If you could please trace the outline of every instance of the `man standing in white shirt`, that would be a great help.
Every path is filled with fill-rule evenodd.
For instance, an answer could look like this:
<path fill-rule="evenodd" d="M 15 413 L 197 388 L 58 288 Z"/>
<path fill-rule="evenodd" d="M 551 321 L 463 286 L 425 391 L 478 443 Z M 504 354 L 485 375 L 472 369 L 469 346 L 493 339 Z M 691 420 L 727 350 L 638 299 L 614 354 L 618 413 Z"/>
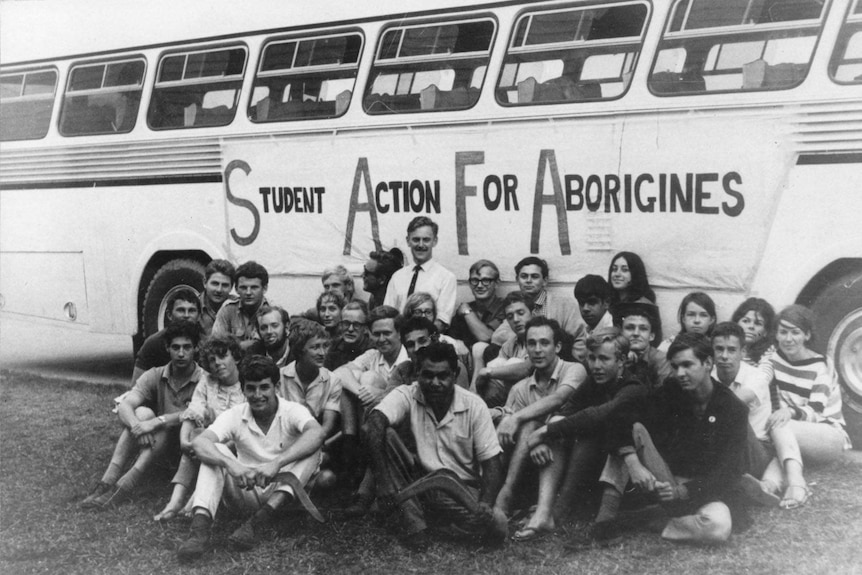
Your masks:
<path fill-rule="evenodd" d="M 438 225 L 428 217 L 418 216 L 408 224 L 406 239 L 412 255 L 414 266 L 397 270 L 392 277 L 387 288 L 384 304 L 392 306 L 402 312 L 407 299 L 412 294 L 420 291 L 429 293 L 435 300 L 437 311 L 437 320 L 438 328 L 442 333 L 450 323 L 455 311 L 457 280 L 453 273 L 438 263 L 432 260 L 433 250 L 438 240 Z"/>

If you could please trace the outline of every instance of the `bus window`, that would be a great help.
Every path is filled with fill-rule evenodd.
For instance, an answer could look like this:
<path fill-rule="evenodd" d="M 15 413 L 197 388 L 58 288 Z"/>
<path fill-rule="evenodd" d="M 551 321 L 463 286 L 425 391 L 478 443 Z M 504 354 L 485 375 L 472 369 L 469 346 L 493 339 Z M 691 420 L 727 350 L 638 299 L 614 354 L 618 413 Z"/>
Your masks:
<path fill-rule="evenodd" d="M 177 129 L 210 126 L 223 126 L 232 122 L 236 112 L 244 73 L 247 52 L 245 47 L 235 47 L 166 54 L 160 61 L 151 103 L 148 112 L 148 125 L 154 129 Z"/>
<path fill-rule="evenodd" d="M 43 138 L 49 129 L 57 81 L 57 71 L 50 69 L 12 73 L 0 75 L 0 141 L 26 140 Z"/>
<path fill-rule="evenodd" d="M 678 0 L 671 10 L 668 23 L 648 81 L 650 90 L 660 96 L 717 92 L 788 89 L 799 85 L 806 76 L 825 14 L 823 0 Z"/>
<path fill-rule="evenodd" d="M 642 2 L 524 13 L 516 24 L 496 90 L 497 101 L 504 105 L 528 105 L 567 102 L 578 102 L 617 98 L 626 93 L 640 49 L 648 18 L 649 6 Z"/>
<path fill-rule="evenodd" d="M 71 68 L 61 110 L 59 129 L 62 136 L 73 136 L 97 134 L 124 133 L 131 131 L 135 125 L 142 92 L 145 63 L 141 58 L 108 63 L 79 65 Z"/>
<path fill-rule="evenodd" d="M 831 78 L 836 82 L 846 84 L 862 82 L 862 1 L 855 0 L 836 42 L 829 69 Z"/>
<path fill-rule="evenodd" d="M 343 115 L 347 111 L 354 88 L 363 42 L 362 34 L 354 33 L 272 42 L 264 47 L 248 111 L 249 118 L 254 122 L 267 122 L 319 118 L 330 118 Z"/>
<path fill-rule="evenodd" d="M 485 76 L 496 29 L 495 23 L 491 18 L 426 25 L 389 27 L 382 34 L 363 104 L 368 114 L 385 114 L 423 111 L 462 110 L 470 108 L 477 102 Z"/>

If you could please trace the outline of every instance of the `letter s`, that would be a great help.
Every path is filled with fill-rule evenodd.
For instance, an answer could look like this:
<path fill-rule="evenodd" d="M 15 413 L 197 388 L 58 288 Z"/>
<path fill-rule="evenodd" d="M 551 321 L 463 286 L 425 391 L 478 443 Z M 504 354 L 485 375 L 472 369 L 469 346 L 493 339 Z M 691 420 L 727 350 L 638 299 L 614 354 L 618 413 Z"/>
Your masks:
<path fill-rule="evenodd" d="M 225 170 L 225 189 L 227 200 L 232 204 L 247 209 L 251 212 L 254 221 L 253 228 L 250 234 L 244 237 L 237 234 L 235 228 L 231 228 L 230 232 L 233 240 L 240 246 L 247 246 L 253 243 L 256 239 L 260 230 L 260 216 L 257 208 L 251 201 L 234 196 L 230 188 L 229 178 L 231 173 L 236 169 L 242 170 L 247 176 L 251 171 L 250 167 L 244 160 L 233 160 L 227 166 Z"/>
<path fill-rule="evenodd" d="M 744 197 L 742 193 L 736 190 L 731 187 L 731 183 L 742 184 L 742 178 L 740 174 L 736 172 L 728 172 L 723 178 L 722 182 L 725 193 L 736 200 L 735 205 L 730 205 L 727 201 L 723 202 L 722 207 L 725 214 L 731 217 L 735 217 L 740 215 L 744 209 L 745 205 Z"/>

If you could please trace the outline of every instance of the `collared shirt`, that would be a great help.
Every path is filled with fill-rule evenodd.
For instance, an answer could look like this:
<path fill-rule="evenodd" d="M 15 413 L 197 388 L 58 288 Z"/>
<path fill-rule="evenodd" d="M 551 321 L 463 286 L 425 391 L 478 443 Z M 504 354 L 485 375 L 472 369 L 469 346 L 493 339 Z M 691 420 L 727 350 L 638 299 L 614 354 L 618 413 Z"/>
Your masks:
<path fill-rule="evenodd" d="M 524 343 L 518 340 L 517 335 L 514 335 L 504 343 L 501 347 L 498 357 L 505 360 L 513 358 L 526 360 L 528 357 L 527 351 Z"/>
<path fill-rule="evenodd" d="M 245 402 L 246 400 L 238 380 L 234 384 L 226 386 L 220 385 L 218 379 L 205 371 L 194 390 L 189 406 L 182 414 L 181 420 L 193 420 L 200 426 L 205 427 L 214 421 L 216 417 L 231 407 Z"/>
<path fill-rule="evenodd" d="M 455 311 L 456 301 L 457 279 L 453 273 L 433 260 L 430 260 L 421 265 L 421 269 L 418 274 L 414 292 L 428 292 L 435 301 L 438 319 L 446 324 L 450 324 Z M 402 268 L 394 273 L 389 282 L 383 304 L 394 307 L 403 313 L 414 271 L 414 266 Z"/>
<path fill-rule="evenodd" d="M 771 403 L 769 387 L 770 378 L 769 374 L 742 361 L 738 373 L 729 387 L 739 399 L 749 407 L 748 420 L 757 438 L 763 441 L 769 440 L 769 434 L 767 428 L 767 421 L 771 413 Z M 712 378 L 718 381 L 718 371 L 715 367 L 712 372 Z"/>
<path fill-rule="evenodd" d="M 586 335 L 589 336 L 593 333 L 600 330 L 614 328 L 613 317 L 610 311 L 606 311 L 594 328 L 590 329 L 588 325 L 586 327 Z"/>
<path fill-rule="evenodd" d="M 211 335 L 215 320 L 216 320 L 218 310 L 214 309 L 210 306 L 204 289 L 200 294 L 199 299 L 201 306 L 201 313 L 199 317 L 199 324 L 202 330 L 202 334 L 207 336 Z M 230 295 L 223 303 L 237 300 L 236 296 Z"/>
<path fill-rule="evenodd" d="M 309 385 L 303 386 L 296 374 L 296 364 L 294 360 L 281 370 L 281 377 L 279 391 L 282 397 L 288 400 L 305 406 L 318 421 L 322 422 L 324 410 L 328 410 L 340 413 L 340 403 L 342 383 L 339 377 L 325 368 L 320 368 L 318 375 Z"/>
<path fill-rule="evenodd" d="M 480 321 L 489 327 L 492 322 L 496 323 L 493 329 L 505 322 L 505 308 L 503 299 L 494 294 L 482 304 L 476 301 L 467 302 L 467 304 Z M 478 341 L 467 324 L 465 316 L 457 313 L 453 318 L 447 333 L 454 338 L 463 341 L 469 348 Z"/>
<path fill-rule="evenodd" d="M 232 335 L 241 341 L 260 339 L 257 329 L 254 314 L 250 316 L 246 315 L 239 300 L 233 301 L 225 301 L 217 313 L 212 330 L 212 335 Z M 264 298 L 260 306 L 269 305 L 269 302 Z"/>
<path fill-rule="evenodd" d="M 409 361 L 409 357 L 403 344 L 395 361 L 390 365 L 381 353 L 375 348 L 370 349 L 357 357 L 347 365 L 354 367 L 363 372 L 371 372 L 380 375 L 384 380 L 388 382 L 393 372 L 398 365 L 405 361 Z"/>
<path fill-rule="evenodd" d="M 404 422 L 409 422 L 411 431 L 416 441 L 418 459 L 423 469 L 427 472 L 445 468 L 453 471 L 468 484 L 477 485 L 480 480 L 480 464 L 502 452 L 488 409 L 480 397 L 455 385 L 452 404 L 442 419 L 438 422 L 431 407 L 427 405 L 418 383 L 396 388 L 383 399 L 375 409 L 383 414 L 394 428 Z"/>
<path fill-rule="evenodd" d="M 308 423 L 315 420 L 308 409 L 301 405 L 278 397 L 278 407 L 275 417 L 266 435 L 260 428 L 254 418 L 248 403 L 235 406 L 221 414 L 208 429 L 214 433 L 220 443 L 234 442 L 239 462 L 247 466 L 261 465 L 273 461 L 299 439 Z"/>
<path fill-rule="evenodd" d="M 141 375 L 129 393 L 129 397 L 136 396 L 141 399 L 142 404 L 151 406 L 158 415 L 163 415 L 182 412 L 186 409 L 190 402 L 196 386 L 202 377 L 204 372 L 196 363 L 190 376 L 186 378 L 177 378 L 173 376 L 170 363 L 163 366 L 152 368 Z"/>
<path fill-rule="evenodd" d="M 557 321 L 562 329 L 572 337 L 572 355 L 576 360 L 583 361 L 586 355 L 586 323 L 581 319 L 579 311 L 575 301 L 543 290 L 535 300 L 531 308 L 533 315 L 540 315 Z"/>
<path fill-rule="evenodd" d="M 514 413 L 553 393 L 561 387 L 570 387 L 574 392 L 586 380 L 587 374 L 583 366 L 577 363 L 567 362 L 559 358 L 547 386 L 543 390 L 538 384 L 535 373 L 521 380 L 513 386 L 509 393 L 506 405 L 506 412 Z"/>

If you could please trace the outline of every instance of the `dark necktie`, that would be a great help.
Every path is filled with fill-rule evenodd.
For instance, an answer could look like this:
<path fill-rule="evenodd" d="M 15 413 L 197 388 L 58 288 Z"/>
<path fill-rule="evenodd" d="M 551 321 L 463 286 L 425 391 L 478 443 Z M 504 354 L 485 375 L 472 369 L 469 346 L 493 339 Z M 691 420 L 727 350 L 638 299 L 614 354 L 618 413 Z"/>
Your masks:
<path fill-rule="evenodd" d="M 409 297 L 414 293 L 419 273 L 422 269 L 421 265 L 417 265 L 414 267 L 414 271 L 411 282 L 409 287 L 407 296 Z"/>

